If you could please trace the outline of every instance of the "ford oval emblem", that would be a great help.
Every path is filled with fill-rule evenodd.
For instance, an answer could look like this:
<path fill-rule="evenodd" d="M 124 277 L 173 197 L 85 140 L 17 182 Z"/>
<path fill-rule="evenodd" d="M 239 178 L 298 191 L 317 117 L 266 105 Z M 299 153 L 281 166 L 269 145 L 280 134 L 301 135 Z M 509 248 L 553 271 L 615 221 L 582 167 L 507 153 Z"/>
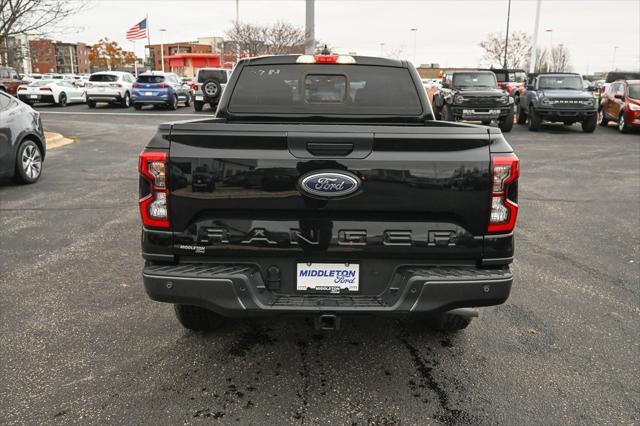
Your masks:
<path fill-rule="evenodd" d="M 305 175 L 300 178 L 299 183 L 301 190 L 312 196 L 327 198 L 343 197 L 354 193 L 361 187 L 361 181 L 353 174 L 346 172 L 322 171 L 316 171 Z"/>

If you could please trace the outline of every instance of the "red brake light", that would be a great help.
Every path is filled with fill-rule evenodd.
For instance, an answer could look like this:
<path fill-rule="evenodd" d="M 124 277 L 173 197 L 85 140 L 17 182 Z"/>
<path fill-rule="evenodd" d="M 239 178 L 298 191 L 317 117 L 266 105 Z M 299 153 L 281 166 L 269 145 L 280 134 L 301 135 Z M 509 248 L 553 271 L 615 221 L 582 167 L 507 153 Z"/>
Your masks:
<path fill-rule="evenodd" d="M 517 156 L 513 154 L 498 154 L 492 155 L 491 167 L 492 183 L 490 213 L 488 232 L 510 232 L 514 229 L 518 213 L 517 192 L 513 191 L 509 191 L 511 185 L 515 185 L 519 175 L 519 160 Z"/>
<path fill-rule="evenodd" d="M 142 176 L 149 183 L 150 189 L 150 193 L 141 196 L 139 200 L 139 208 L 143 225 L 153 227 L 168 228 L 170 224 L 168 212 L 168 191 L 166 171 L 168 158 L 166 152 L 156 151 L 143 151 L 139 157 L 139 172 Z"/>
<path fill-rule="evenodd" d="M 41 86 L 40 91 L 47 91 L 52 92 L 52 89 L 48 87 L 42 87 Z"/>
<path fill-rule="evenodd" d="M 321 64 L 322 63 L 331 63 L 333 64 L 337 63 L 338 59 L 338 55 L 314 55 L 315 63 Z"/>
<path fill-rule="evenodd" d="M 167 83 L 160 83 L 159 86 L 161 88 L 167 88 L 171 86 Z"/>
<path fill-rule="evenodd" d="M 132 85 L 132 87 L 138 87 L 141 85 L 137 82 L 134 82 Z"/>

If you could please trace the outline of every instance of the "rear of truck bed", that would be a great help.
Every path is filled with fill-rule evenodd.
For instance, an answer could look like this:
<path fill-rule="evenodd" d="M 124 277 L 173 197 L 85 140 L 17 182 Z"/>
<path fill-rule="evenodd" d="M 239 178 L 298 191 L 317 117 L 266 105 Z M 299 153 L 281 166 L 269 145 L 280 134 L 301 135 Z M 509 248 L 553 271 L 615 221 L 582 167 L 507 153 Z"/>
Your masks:
<path fill-rule="evenodd" d="M 485 127 L 427 121 L 420 123 L 356 123 L 297 121 L 266 122 L 222 118 L 163 125 L 140 157 L 141 186 L 142 246 L 146 262 L 143 275 L 146 291 L 152 299 L 184 306 L 196 306 L 226 317 L 278 314 L 315 315 L 320 327 L 332 328 L 340 315 L 409 315 L 425 318 L 442 318 L 446 312 L 472 317 L 472 308 L 498 304 L 506 301 L 512 284 L 513 230 L 517 213 L 518 160 L 499 131 Z"/>

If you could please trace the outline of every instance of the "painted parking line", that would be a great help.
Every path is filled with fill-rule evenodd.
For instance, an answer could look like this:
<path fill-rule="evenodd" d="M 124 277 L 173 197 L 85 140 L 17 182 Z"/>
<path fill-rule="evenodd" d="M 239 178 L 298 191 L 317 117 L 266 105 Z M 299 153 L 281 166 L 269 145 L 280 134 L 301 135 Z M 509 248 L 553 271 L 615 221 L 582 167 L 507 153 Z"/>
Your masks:
<path fill-rule="evenodd" d="M 201 114 L 193 114 L 171 113 L 128 113 L 106 112 L 67 112 L 55 111 L 37 110 L 39 113 L 44 114 L 72 115 L 102 115 L 125 116 L 133 117 L 140 116 L 152 116 L 156 117 L 161 116 L 175 116 L 196 117 L 200 117 L 205 118 L 214 116 L 213 114 L 209 115 Z"/>

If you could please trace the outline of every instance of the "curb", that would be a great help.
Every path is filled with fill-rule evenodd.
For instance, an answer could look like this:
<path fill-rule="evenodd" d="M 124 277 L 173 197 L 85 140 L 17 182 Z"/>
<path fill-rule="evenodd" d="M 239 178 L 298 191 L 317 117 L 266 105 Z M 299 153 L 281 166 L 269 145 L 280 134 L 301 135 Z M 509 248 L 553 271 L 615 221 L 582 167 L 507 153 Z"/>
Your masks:
<path fill-rule="evenodd" d="M 76 141 L 73 139 L 67 138 L 62 135 L 58 133 L 52 132 L 45 132 L 46 146 L 47 150 L 54 149 L 67 145 L 74 143 Z"/>

